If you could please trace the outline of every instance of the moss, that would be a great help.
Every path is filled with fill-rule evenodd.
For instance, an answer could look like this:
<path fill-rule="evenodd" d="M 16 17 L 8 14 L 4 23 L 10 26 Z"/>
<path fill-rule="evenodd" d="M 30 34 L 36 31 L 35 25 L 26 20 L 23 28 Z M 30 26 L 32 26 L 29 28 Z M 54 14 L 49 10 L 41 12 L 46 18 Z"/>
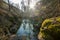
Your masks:
<path fill-rule="evenodd" d="M 47 26 L 51 24 L 55 21 L 60 22 L 60 16 L 58 17 L 47 19 L 44 21 L 43 20 L 42 27 L 43 27 Z"/>
<path fill-rule="evenodd" d="M 60 40 L 60 17 L 56 17 L 54 18 L 47 19 L 42 23 L 42 27 L 40 28 L 40 32 L 38 36 L 39 39 L 41 37 L 39 37 L 40 35 L 43 39 L 48 40 Z M 42 35 L 41 36 L 41 34 L 42 34 Z"/>
<path fill-rule="evenodd" d="M 53 20 L 49 19 L 47 19 L 42 23 L 42 27 L 46 26 L 47 24 L 50 25 Z"/>
<path fill-rule="evenodd" d="M 60 22 L 60 17 L 56 17 L 56 21 Z"/>

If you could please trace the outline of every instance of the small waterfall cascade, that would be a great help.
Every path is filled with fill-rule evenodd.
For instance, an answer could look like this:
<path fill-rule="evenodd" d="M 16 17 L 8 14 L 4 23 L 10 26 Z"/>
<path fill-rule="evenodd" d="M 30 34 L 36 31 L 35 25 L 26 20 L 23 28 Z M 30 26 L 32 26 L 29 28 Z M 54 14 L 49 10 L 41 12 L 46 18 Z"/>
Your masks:
<path fill-rule="evenodd" d="M 33 31 L 34 27 L 33 29 L 33 24 L 29 21 L 31 20 L 27 20 L 25 19 L 23 20 L 22 21 L 22 25 L 21 23 L 19 30 L 18 28 L 17 35 L 20 36 L 27 36 L 26 40 L 28 40 L 28 37 L 33 37 L 34 32 Z M 30 40 L 31 40 L 31 39 L 30 38 Z"/>

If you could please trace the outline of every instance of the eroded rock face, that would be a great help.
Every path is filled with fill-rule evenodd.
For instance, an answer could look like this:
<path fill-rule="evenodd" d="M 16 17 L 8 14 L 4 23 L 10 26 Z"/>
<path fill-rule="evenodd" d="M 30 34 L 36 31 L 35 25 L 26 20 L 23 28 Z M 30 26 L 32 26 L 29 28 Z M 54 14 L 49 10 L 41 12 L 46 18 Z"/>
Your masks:
<path fill-rule="evenodd" d="M 0 4 L 3 3 L 1 4 L 5 4 L 5 5 L 1 5 L 0 8 L 0 39 L 2 40 L 6 38 L 6 40 L 7 40 L 8 36 L 16 33 L 16 32 L 20 25 L 21 21 L 21 17 L 19 9 L 18 9 L 14 7 L 10 7 L 13 8 L 9 11 L 7 7 L 9 6 L 4 6 L 7 5 L 8 5 L 8 4 L 2 1 L 1 0 Z M 4 7 L 5 7 L 5 8 L 4 9 Z M 12 10 L 12 11 L 11 12 L 11 10 Z M 19 12 L 18 13 L 18 11 L 19 11 Z"/>
<path fill-rule="evenodd" d="M 42 28 L 41 26 L 40 31 L 38 35 L 38 39 L 43 40 L 60 40 L 60 17 L 54 17 L 56 18 L 46 19 L 42 24 Z"/>

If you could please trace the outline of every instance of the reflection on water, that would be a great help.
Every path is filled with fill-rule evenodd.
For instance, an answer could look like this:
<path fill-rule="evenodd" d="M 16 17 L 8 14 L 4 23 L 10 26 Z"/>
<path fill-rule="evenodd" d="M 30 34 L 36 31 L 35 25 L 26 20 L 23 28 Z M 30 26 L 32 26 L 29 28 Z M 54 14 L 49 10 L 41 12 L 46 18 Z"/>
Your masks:
<path fill-rule="evenodd" d="M 22 23 L 18 31 L 17 30 L 17 35 L 21 37 L 24 37 L 25 39 L 26 40 L 35 40 L 33 34 L 34 36 L 33 29 L 33 24 L 29 21 L 31 20 L 24 19 L 22 22 Z M 22 40 L 22 39 L 21 38 L 21 40 Z"/>

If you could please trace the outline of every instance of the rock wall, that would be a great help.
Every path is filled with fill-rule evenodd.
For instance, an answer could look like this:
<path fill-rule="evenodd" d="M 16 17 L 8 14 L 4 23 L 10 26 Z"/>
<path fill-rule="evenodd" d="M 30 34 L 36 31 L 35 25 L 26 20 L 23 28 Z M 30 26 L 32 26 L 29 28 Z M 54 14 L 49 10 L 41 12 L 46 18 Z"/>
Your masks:
<path fill-rule="evenodd" d="M 1 36 L 6 35 L 15 34 L 17 30 L 20 25 L 21 21 L 21 15 L 22 11 L 21 10 L 17 8 L 12 5 L 10 5 L 10 8 L 8 4 L 1 0 L 0 1 L 0 38 L 1 40 Z"/>

